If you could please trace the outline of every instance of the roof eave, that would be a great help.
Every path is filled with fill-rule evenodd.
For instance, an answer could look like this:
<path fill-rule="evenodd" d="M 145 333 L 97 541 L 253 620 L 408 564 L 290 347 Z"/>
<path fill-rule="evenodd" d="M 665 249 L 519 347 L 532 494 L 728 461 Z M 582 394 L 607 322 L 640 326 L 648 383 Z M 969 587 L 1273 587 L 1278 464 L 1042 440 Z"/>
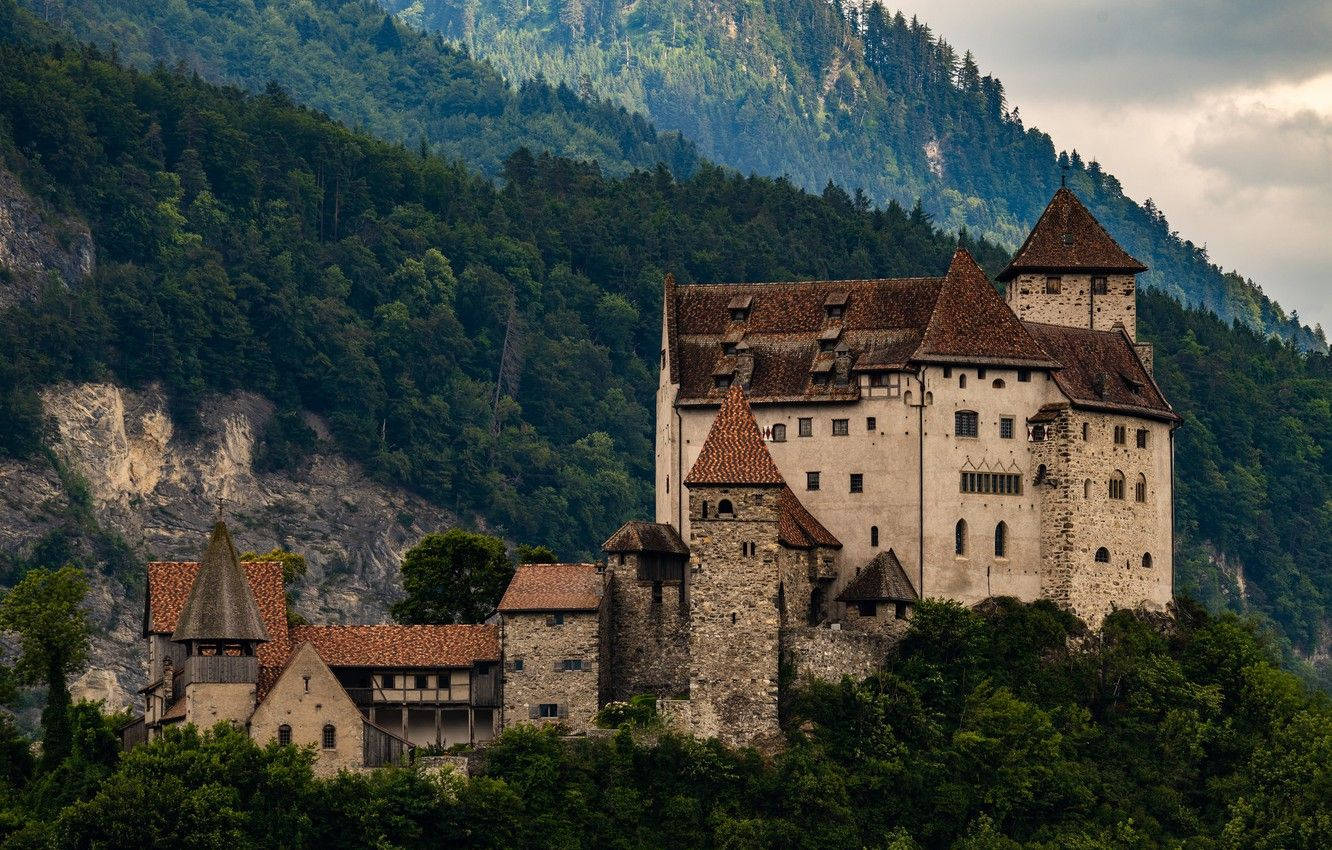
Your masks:
<path fill-rule="evenodd" d="M 1063 368 L 1062 364 L 1054 360 L 1042 359 L 999 357 L 957 354 L 918 353 L 912 355 L 911 363 L 952 365 L 959 364 L 974 364 L 1055 370 Z"/>
<path fill-rule="evenodd" d="M 1008 282 L 1024 273 L 1053 273 L 1058 272 L 1084 274 L 1137 274 L 1147 272 L 1150 268 L 1135 259 L 1135 263 L 1115 266 L 1098 266 L 1035 264 L 1012 262 L 997 275 L 996 280 L 1000 282 Z"/>

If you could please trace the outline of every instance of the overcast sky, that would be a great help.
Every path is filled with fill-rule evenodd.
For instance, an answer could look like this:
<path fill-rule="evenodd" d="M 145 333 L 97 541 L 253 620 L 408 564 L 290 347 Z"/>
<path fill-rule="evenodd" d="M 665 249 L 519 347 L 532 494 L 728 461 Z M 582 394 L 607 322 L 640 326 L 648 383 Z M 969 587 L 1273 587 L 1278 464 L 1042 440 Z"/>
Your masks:
<path fill-rule="evenodd" d="M 900 0 L 905 15 L 917 14 L 960 52 L 971 49 L 984 72 L 1002 79 L 1011 106 L 1019 106 L 1025 123 L 1050 133 L 1057 149 L 1078 149 L 1085 159 L 1097 158 L 1138 202 L 1152 196 L 1180 235 L 1207 246 L 1213 261 L 1251 277 L 1288 310 L 1295 308 L 1306 323 L 1320 322 L 1332 333 L 1332 74 L 1332 0 L 1233 0 L 1127 0 L 1115 3 L 1092 0 L 1022 0 L 1013 3 L 969 0 Z"/>

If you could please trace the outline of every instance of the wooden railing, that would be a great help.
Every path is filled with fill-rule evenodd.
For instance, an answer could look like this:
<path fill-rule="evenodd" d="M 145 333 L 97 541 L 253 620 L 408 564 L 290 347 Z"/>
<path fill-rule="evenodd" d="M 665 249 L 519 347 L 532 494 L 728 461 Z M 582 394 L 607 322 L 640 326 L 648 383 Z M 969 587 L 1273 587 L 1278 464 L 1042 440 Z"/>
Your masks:
<path fill-rule="evenodd" d="M 414 747 L 410 742 L 368 721 L 363 721 L 363 763 L 365 767 L 381 767 L 387 765 L 402 763 L 409 760 Z"/>
<path fill-rule="evenodd" d="M 186 661 L 184 667 L 176 677 L 177 694 L 183 693 L 183 688 L 192 683 L 255 683 L 258 678 L 258 658 L 254 656 L 190 656 Z"/>

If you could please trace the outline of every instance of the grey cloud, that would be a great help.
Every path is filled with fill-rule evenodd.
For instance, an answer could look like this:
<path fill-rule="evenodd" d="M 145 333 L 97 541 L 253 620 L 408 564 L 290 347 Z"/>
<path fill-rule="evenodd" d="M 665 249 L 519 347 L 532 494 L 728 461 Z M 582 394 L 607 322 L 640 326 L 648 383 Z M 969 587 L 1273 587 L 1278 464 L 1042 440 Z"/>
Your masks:
<path fill-rule="evenodd" d="M 903 12 L 918 15 L 959 48 L 977 50 L 983 68 L 997 72 L 1012 89 L 1039 90 L 1050 96 L 1123 103 L 1187 99 L 1197 93 L 1227 88 L 1242 83 L 1250 86 L 1288 80 L 1301 80 L 1332 67 L 1332 4 L 1324 0 L 1274 0 L 1270 2 L 1238 2 L 1234 0 L 1141 0 L 1119 3 L 1078 0 L 1011 3 L 978 3 L 965 0 L 918 0 Z"/>
<path fill-rule="evenodd" d="M 1285 112 L 1265 106 L 1242 108 L 1232 106 L 1208 116 L 1197 128 L 1194 141 L 1188 151 L 1188 157 L 1194 164 L 1219 174 L 1234 188 L 1288 187 L 1321 193 L 1332 188 L 1332 118 L 1307 110 Z"/>

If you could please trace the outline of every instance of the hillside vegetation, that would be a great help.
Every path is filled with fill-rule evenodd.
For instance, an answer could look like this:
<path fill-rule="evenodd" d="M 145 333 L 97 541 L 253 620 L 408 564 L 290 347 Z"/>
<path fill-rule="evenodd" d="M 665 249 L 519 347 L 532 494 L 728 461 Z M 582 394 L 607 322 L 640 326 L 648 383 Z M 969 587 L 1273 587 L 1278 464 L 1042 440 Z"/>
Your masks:
<path fill-rule="evenodd" d="M 948 230 L 963 228 L 1012 250 L 1021 242 L 1068 168 L 1070 183 L 1115 237 L 1151 268 L 1143 281 L 1185 303 L 1197 305 L 1312 348 L 1326 347 L 1320 331 L 1304 329 L 1250 281 L 1213 265 L 1204 247 L 1179 236 L 1149 199 L 1140 205 L 1125 196 L 1118 181 L 1094 162 L 1056 151 L 1048 134 L 1025 126 L 1018 107 L 1007 104 L 1002 82 L 932 32 L 927 23 L 867 3 L 864 13 L 844 14 L 853 4 L 815 0 L 644 0 L 623 4 L 574 0 L 382 0 L 405 19 L 441 33 L 490 61 L 511 81 L 543 76 L 644 113 L 660 127 L 683 132 L 709 159 L 750 173 L 790 176 L 796 184 L 817 192 L 831 180 L 849 190 L 863 189 L 874 203 L 923 201 L 925 210 Z"/>
<path fill-rule="evenodd" d="M 348 130 L 274 92 L 253 96 L 161 70 L 146 75 L 120 68 L 93 50 L 56 46 L 7 0 L 0 2 L 0 159 L 33 193 L 88 220 L 101 258 L 94 276 L 71 291 L 54 284 L 40 299 L 0 314 L 0 451 L 21 456 L 41 450 L 38 387 L 65 379 L 164 383 L 180 427 L 189 431 L 203 393 L 243 388 L 271 398 L 280 408 L 262 441 L 260 465 L 299 465 L 315 440 L 299 413 L 313 410 L 328 419 L 335 447 L 373 471 L 518 542 L 550 543 L 564 558 L 590 555 L 624 518 L 650 516 L 652 409 L 659 344 L 661 280 L 668 270 L 684 281 L 941 274 L 955 246 L 920 210 L 875 209 L 835 188 L 813 197 L 781 179 L 743 178 L 707 165 L 684 181 L 661 169 L 608 179 L 596 166 L 519 151 L 505 163 L 502 188 L 461 166 Z M 1158 345 L 1158 377 L 1186 421 L 1178 440 L 1180 592 L 1271 616 L 1294 647 L 1308 653 L 1321 644 L 1332 612 L 1332 558 L 1332 366 L 1325 354 L 1307 354 L 1152 294 L 1142 299 L 1142 333 Z M 966 241 L 992 275 L 1007 257 L 988 242 Z"/>
<path fill-rule="evenodd" d="M 436 777 L 408 768 L 314 779 L 312 749 L 259 745 L 226 724 L 204 733 L 188 726 L 120 757 L 111 724 L 86 705 L 74 708 L 72 754 L 35 770 L 25 742 L 0 717 L 0 839 L 15 847 L 158 847 L 465 848 L 926 848 L 1033 850 L 1116 847 L 1239 850 L 1327 847 L 1332 840 L 1326 802 L 1332 785 L 1332 705 L 1277 667 L 1274 653 L 1249 622 L 1185 609 L 1180 619 L 1148 622 L 1119 611 L 1095 634 L 1048 602 L 1027 605 L 999 599 L 980 614 L 953 604 L 928 603 L 917 610 L 909 635 L 884 672 L 863 682 L 816 683 L 799 686 L 783 712 L 790 745 L 770 758 L 647 729 L 606 739 L 570 739 L 522 724 L 485 749 L 473 778 Z"/>

